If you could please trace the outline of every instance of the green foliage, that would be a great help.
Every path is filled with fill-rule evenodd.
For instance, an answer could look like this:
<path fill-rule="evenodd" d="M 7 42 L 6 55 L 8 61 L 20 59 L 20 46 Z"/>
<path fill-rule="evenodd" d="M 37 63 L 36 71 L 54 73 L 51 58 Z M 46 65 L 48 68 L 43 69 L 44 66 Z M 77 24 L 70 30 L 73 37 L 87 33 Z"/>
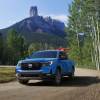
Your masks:
<path fill-rule="evenodd" d="M 31 53 L 36 51 L 43 50 L 54 49 L 54 47 L 46 43 L 31 43 L 29 46 L 28 51 L 29 55 L 33 54 Z"/>
<path fill-rule="evenodd" d="M 7 44 L 7 50 L 5 51 L 7 55 L 7 58 L 8 64 L 13 64 L 13 65 L 17 64 L 17 61 L 22 58 L 23 58 L 26 52 L 25 52 L 27 48 L 26 47 L 24 37 L 23 37 L 19 35 L 18 34 L 14 29 L 8 31 L 7 41 L 6 46 Z"/>
<path fill-rule="evenodd" d="M 16 79 L 15 74 L 15 68 L 13 66 L 13 68 L 8 66 L 8 67 L 9 68 L 5 67 L 0 66 L 0 83 L 3 83 L 15 80 Z"/>
<path fill-rule="evenodd" d="M 3 51 L 3 38 L 1 32 L 0 34 L 0 65 L 2 63 Z"/>
<path fill-rule="evenodd" d="M 68 26 L 67 30 L 68 34 L 68 38 L 69 46 L 71 49 L 70 53 L 70 57 L 74 59 L 78 64 L 79 65 L 89 65 L 94 66 L 96 62 L 97 63 L 100 63 L 100 57 L 98 57 L 100 54 L 100 52 L 98 48 L 99 48 L 100 41 L 99 36 L 100 38 L 100 26 L 99 28 L 100 22 L 100 0 L 73 0 L 72 6 L 71 4 L 70 7 L 69 11 L 70 13 Z M 84 45 L 81 47 L 80 48 L 79 41 L 77 34 L 82 32 L 83 33 L 85 33 Z M 99 53 L 97 52 L 98 50 L 99 52 Z"/>
<path fill-rule="evenodd" d="M 41 45 L 38 43 L 33 44 L 35 43 L 33 43 L 29 45 L 28 52 L 30 56 L 32 53 L 33 52 L 41 49 Z"/>

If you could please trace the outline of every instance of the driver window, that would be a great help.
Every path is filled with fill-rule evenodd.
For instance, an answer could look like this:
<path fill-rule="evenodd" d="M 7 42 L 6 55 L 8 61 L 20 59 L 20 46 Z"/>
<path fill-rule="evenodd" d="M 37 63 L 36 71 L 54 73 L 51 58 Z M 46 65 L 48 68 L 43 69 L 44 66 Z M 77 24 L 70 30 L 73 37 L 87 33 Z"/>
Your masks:
<path fill-rule="evenodd" d="M 64 52 L 60 52 L 59 54 L 59 58 L 64 59 L 68 59 L 68 57 L 66 53 Z"/>

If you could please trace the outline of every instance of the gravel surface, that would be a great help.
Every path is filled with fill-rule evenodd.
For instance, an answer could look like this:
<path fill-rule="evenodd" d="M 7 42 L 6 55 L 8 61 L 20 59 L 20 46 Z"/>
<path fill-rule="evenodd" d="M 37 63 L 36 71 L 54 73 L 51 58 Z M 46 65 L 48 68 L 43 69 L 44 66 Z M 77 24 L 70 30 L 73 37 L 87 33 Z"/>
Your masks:
<path fill-rule="evenodd" d="M 18 81 L 2 84 L 0 84 L 0 100 L 100 100 L 100 71 L 91 70 L 85 69 L 78 69 L 80 68 L 76 69 L 75 78 L 73 79 L 69 79 L 68 77 L 64 78 L 61 86 L 56 86 L 51 82 L 44 82 L 36 80 L 37 81 L 30 81 L 28 85 L 22 85 L 17 82 Z"/>

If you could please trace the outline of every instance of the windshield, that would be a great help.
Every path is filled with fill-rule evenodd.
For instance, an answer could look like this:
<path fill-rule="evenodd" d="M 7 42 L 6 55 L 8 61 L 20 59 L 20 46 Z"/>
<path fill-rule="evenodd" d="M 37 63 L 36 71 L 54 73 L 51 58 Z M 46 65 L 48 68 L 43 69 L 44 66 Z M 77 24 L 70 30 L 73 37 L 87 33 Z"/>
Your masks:
<path fill-rule="evenodd" d="M 31 55 L 31 58 L 57 58 L 57 51 L 43 51 L 39 52 L 36 52 Z"/>

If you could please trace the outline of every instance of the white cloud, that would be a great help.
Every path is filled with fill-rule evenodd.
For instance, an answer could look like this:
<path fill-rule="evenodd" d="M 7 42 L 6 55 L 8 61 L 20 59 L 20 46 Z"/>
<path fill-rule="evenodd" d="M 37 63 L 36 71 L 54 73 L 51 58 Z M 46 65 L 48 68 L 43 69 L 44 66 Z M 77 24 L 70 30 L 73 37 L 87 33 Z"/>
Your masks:
<path fill-rule="evenodd" d="M 68 22 L 68 16 L 64 15 L 51 15 L 52 18 L 55 19 L 62 21 L 65 23 Z"/>
<path fill-rule="evenodd" d="M 45 16 L 45 17 L 49 16 L 53 18 L 54 19 L 56 19 L 65 23 L 66 27 L 67 26 L 68 20 L 68 16 L 63 14 L 59 15 L 51 14 L 47 15 L 45 14 L 41 14 Z"/>
<path fill-rule="evenodd" d="M 55 19 L 59 20 L 65 23 L 66 27 L 67 26 L 68 20 L 68 16 L 64 15 L 51 15 L 52 18 Z"/>

